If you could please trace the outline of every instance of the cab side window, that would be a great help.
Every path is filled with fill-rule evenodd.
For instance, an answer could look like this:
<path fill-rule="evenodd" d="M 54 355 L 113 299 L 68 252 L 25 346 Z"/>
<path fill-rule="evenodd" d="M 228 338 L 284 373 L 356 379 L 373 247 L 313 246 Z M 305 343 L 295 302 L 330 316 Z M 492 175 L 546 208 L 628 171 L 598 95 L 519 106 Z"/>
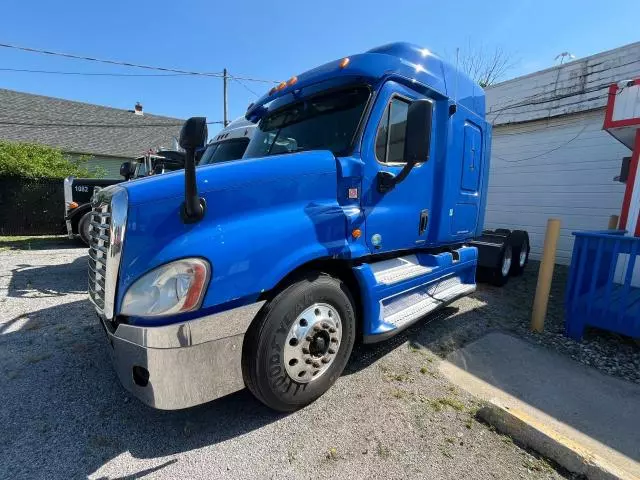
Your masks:
<path fill-rule="evenodd" d="M 409 103 L 403 99 L 397 98 L 393 98 L 387 107 L 379 125 L 376 138 L 375 147 L 377 160 L 383 163 L 406 163 L 403 157 L 406 134 L 406 127 L 408 108 Z"/>

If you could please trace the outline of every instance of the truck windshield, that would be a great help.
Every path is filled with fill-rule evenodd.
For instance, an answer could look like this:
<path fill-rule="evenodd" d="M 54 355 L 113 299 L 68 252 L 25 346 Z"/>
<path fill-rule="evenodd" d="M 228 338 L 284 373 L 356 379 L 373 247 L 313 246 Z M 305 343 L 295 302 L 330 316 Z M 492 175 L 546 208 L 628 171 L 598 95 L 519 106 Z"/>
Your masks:
<path fill-rule="evenodd" d="M 336 155 L 343 154 L 350 146 L 370 95 L 370 89 L 365 86 L 359 86 L 315 96 L 277 111 L 263 119 L 259 124 L 245 154 L 245 158 L 249 158 L 296 152 L 304 150 L 330 150 Z"/>
<path fill-rule="evenodd" d="M 225 162 L 242 158 L 249 143 L 249 138 L 237 138 L 222 142 L 211 144 L 207 147 L 200 160 L 198 165 L 205 165 Z"/>
<path fill-rule="evenodd" d="M 146 163 L 143 159 L 139 159 L 137 165 L 136 165 L 134 174 L 132 178 L 138 178 L 143 177 L 148 175 L 147 167 Z"/>

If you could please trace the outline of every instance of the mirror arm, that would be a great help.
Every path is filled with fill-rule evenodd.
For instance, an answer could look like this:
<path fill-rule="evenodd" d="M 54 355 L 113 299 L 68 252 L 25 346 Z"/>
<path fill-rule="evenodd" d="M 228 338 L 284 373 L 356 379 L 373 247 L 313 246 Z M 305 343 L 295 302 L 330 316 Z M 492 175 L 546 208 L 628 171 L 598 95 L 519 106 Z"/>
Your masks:
<path fill-rule="evenodd" d="M 195 176 L 195 149 L 186 149 L 185 154 L 185 200 L 182 206 L 181 212 L 181 216 L 184 223 L 195 223 L 199 221 L 204 217 L 206 206 L 205 199 L 198 197 L 197 186 Z"/>
<path fill-rule="evenodd" d="M 414 160 L 415 161 L 410 161 L 405 164 L 405 165 L 395 178 L 395 184 L 397 184 L 401 182 L 407 177 L 410 172 L 415 166 L 417 162 Z"/>
<path fill-rule="evenodd" d="M 400 172 L 396 175 L 388 171 L 378 171 L 378 191 L 381 193 L 385 193 L 393 189 L 398 184 L 404 180 L 415 166 L 418 162 L 412 161 L 406 163 Z"/>

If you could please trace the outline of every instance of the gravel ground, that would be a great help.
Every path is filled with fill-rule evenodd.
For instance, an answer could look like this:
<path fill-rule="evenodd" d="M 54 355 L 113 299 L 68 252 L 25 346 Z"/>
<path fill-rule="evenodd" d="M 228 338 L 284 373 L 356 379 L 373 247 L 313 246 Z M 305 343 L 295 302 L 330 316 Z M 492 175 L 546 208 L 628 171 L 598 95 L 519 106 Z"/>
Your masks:
<path fill-rule="evenodd" d="M 582 348 L 560 338 L 558 332 L 561 293 L 554 287 L 548 333 L 534 337 L 525 332 L 534 274 L 516 279 L 505 290 L 482 286 L 476 295 L 462 300 L 391 340 L 374 346 L 357 345 L 344 375 L 329 392 L 312 405 L 291 415 L 274 413 L 252 398 L 246 390 L 187 411 L 163 412 L 147 408 L 124 392 L 111 367 L 103 332 L 86 298 L 86 250 L 66 247 L 57 249 L 0 251 L 0 394 L 3 402 L 0 411 L 0 478 L 260 478 L 315 478 L 319 475 L 338 478 L 564 478 L 551 466 L 474 419 L 478 404 L 464 392 L 459 391 L 437 373 L 441 355 L 496 328 L 507 328 L 623 377 L 631 373 L 622 364 L 631 358 L 637 369 L 638 347 L 614 337 L 589 336 Z M 623 358 L 618 350 L 618 366 L 606 355 L 615 348 L 629 350 Z"/>

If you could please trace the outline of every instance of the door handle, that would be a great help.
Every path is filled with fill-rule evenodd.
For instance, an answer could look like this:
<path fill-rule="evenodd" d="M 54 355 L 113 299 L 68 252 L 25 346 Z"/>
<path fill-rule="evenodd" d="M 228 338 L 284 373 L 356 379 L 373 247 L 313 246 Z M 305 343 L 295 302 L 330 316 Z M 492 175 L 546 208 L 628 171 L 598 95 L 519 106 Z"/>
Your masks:
<path fill-rule="evenodd" d="M 419 235 L 422 235 L 427 229 L 428 221 L 428 217 L 429 213 L 428 209 L 425 209 L 420 212 L 419 233 Z"/>

